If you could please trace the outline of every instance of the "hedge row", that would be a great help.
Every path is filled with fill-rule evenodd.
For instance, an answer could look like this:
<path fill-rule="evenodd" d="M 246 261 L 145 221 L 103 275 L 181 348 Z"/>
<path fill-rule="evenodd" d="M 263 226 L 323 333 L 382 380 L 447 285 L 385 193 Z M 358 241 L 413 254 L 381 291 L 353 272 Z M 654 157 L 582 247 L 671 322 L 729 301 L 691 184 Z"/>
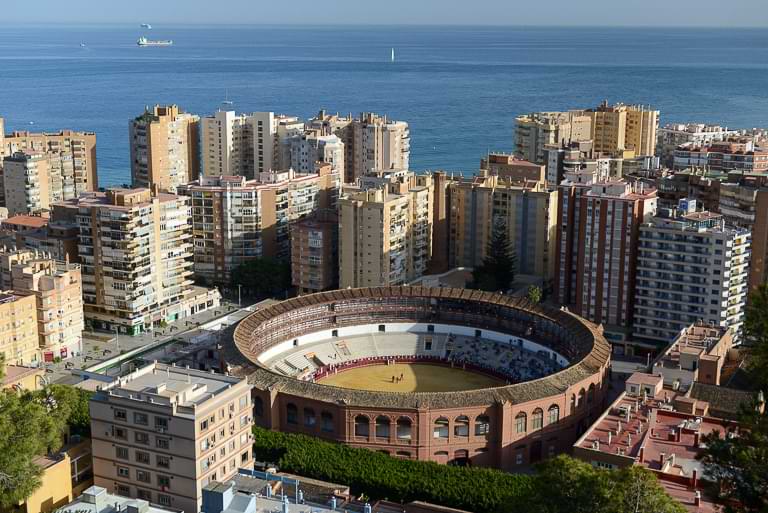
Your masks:
<path fill-rule="evenodd" d="M 254 449 L 256 458 L 277 463 L 281 470 L 312 478 L 349 485 L 354 495 L 364 494 L 373 499 L 386 499 L 405 502 L 420 500 L 473 512 L 524 511 L 532 484 L 531 476 L 511 474 L 491 469 L 450 466 L 427 462 L 393 458 L 385 454 L 323 441 L 307 436 L 275 432 L 256 427 Z"/>

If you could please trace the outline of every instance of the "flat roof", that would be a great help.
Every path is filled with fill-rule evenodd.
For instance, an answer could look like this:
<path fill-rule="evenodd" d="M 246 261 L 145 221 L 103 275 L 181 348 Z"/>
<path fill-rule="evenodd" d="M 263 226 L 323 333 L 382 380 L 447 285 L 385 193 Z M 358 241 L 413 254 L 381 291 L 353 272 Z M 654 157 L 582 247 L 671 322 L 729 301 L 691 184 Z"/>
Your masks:
<path fill-rule="evenodd" d="M 1 223 L 4 225 L 25 226 L 31 228 L 41 228 L 47 226 L 50 220 L 48 217 L 24 215 L 16 215 L 6 219 Z"/>

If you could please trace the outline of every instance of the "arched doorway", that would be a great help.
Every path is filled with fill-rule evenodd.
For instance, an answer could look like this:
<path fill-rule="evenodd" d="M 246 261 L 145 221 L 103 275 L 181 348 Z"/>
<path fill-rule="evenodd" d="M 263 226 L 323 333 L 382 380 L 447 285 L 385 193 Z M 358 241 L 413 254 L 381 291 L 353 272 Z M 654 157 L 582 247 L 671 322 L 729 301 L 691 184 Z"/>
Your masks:
<path fill-rule="evenodd" d="M 469 466 L 471 463 L 469 458 L 469 454 L 468 450 L 461 449 L 454 452 L 453 459 L 449 461 L 449 465 L 460 466 Z"/>

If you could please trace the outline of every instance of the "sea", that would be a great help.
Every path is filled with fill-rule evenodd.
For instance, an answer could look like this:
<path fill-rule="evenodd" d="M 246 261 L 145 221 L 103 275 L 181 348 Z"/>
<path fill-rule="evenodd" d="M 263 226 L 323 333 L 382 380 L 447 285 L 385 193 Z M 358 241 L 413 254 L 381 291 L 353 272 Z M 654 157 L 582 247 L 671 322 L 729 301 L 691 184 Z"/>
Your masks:
<path fill-rule="evenodd" d="M 0 115 L 6 119 L 6 130 L 56 130 L 67 128 L 97 132 L 99 185 L 117 185 L 130 181 L 128 122 L 148 105 L 175 103 L 190 112 L 208 116 L 229 101 L 239 112 L 272 111 L 309 118 L 321 110 L 344 113 L 377 112 L 411 124 L 411 168 L 418 171 L 439 169 L 472 174 L 488 151 L 513 151 L 514 116 L 534 111 L 591 107 L 602 101 L 649 104 L 661 111 L 662 122 L 706 122 L 742 129 L 768 125 L 768 29 L 607 28 L 432 26 L 175 26 L 156 24 L 150 31 L 137 25 L 30 26 L 5 24 L 0 30 Z M 138 37 L 174 40 L 172 47 L 137 47 Z"/>

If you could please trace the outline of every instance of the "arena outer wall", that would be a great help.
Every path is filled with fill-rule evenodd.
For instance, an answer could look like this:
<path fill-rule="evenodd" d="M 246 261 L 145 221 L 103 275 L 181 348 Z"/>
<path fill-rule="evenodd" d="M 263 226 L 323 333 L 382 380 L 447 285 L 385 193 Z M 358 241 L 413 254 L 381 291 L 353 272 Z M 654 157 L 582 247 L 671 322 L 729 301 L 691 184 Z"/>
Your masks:
<path fill-rule="evenodd" d="M 454 461 L 511 470 L 569 450 L 580 434 L 605 410 L 609 382 L 610 348 L 600 328 L 569 312 L 545 308 L 524 299 L 465 289 L 402 287 L 339 290 L 299 297 L 261 309 L 243 320 L 234 331 L 234 344 L 224 348 L 225 365 L 230 374 L 246 376 L 254 386 L 254 412 L 256 425 L 275 430 L 311 435 L 400 457 L 448 463 Z M 392 323 L 402 322 L 437 323 L 498 331 L 539 343 L 570 359 L 570 366 L 540 379 L 488 389 L 438 393 L 373 392 L 340 388 L 298 380 L 267 369 L 257 361 L 259 355 L 274 345 L 313 332 L 363 324 Z"/>

